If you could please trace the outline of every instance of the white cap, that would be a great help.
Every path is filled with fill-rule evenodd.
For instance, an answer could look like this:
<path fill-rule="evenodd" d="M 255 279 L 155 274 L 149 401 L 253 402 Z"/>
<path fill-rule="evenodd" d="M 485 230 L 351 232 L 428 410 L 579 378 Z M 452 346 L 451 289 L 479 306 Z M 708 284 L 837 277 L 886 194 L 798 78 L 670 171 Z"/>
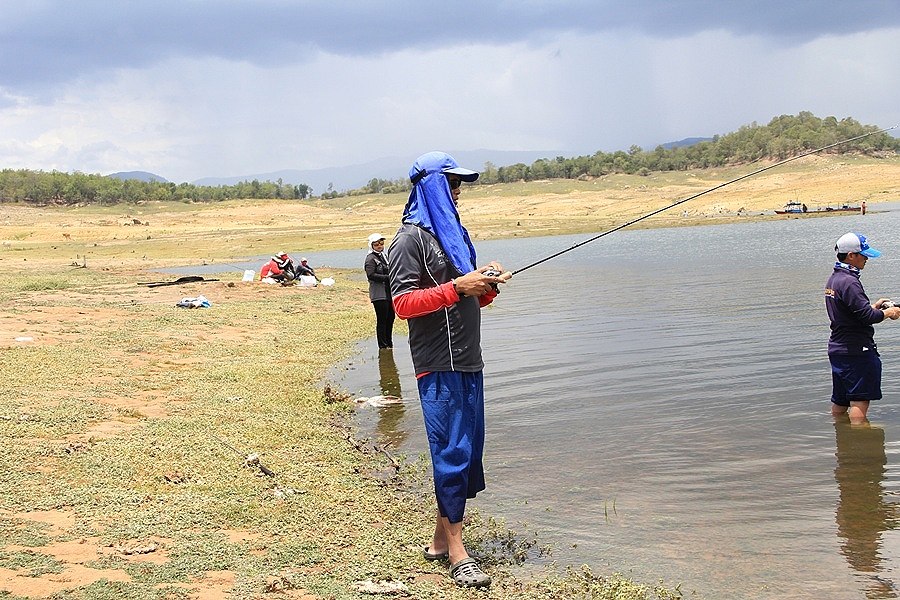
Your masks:
<path fill-rule="evenodd" d="M 835 251 L 840 254 L 849 253 L 854 253 L 863 255 L 870 258 L 876 258 L 881 256 L 881 252 L 869 246 L 866 237 L 860 234 L 851 232 L 843 235 L 837 241 L 835 247 Z"/>
<path fill-rule="evenodd" d="M 384 236 L 378 233 L 374 233 L 369 236 L 368 237 L 368 241 L 369 245 L 371 245 L 375 242 L 382 240 L 386 239 L 385 238 Z"/>

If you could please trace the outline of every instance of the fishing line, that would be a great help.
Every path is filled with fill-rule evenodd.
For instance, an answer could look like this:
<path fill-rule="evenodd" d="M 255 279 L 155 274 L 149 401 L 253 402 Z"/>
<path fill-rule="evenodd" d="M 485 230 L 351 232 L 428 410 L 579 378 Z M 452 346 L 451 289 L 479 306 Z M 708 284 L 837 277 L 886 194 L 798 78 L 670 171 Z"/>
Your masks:
<path fill-rule="evenodd" d="M 754 171 L 685 198 L 608 230 L 588 239 L 575 244 L 570 247 L 513 271 L 512 275 L 517 274 L 617 231 L 704 195 L 724 187 L 795 160 L 844 144 L 895 129 L 897 125 L 876 131 L 874 131 L 808 151 Z"/>

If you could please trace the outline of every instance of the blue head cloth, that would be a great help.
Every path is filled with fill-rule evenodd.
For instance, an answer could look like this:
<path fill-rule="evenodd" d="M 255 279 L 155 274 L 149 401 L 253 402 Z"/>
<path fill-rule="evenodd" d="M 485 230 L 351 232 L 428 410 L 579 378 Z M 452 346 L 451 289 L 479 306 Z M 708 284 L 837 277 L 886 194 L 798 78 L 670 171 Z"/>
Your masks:
<path fill-rule="evenodd" d="M 477 180 L 479 173 L 467 169 L 461 168 L 451 156 L 442 152 L 430 152 L 418 157 L 408 173 L 413 186 L 403 214 L 403 222 L 416 225 L 431 233 L 439 242 L 444 252 L 461 275 L 476 269 L 476 254 L 467 231 L 461 224 L 459 214 L 454 203 L 446 174 L 456 174 L 464 181 L 471 182 Z"/>

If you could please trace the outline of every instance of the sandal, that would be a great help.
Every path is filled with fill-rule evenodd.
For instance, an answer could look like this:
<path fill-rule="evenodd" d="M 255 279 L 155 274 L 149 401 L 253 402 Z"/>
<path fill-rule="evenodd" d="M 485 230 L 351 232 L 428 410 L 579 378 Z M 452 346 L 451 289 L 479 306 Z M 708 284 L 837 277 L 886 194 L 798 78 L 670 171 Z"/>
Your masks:
<path fill-rule="evenodd" d="M 449 554 L 448 551 L 433 553 L 429 552 L 429 547 L 423 547 L 423 555 L 424 559 L 430 561 L 445 560 L 449 558 Z"/>
<path fill-rule="evenodd" d="M 450 575 L 457 585 L 464 587 L 488 587 L 491 583 L 491 578 L 481 570 L 476 561 L 470 557 L 459 561 L 450 567 Z"/>

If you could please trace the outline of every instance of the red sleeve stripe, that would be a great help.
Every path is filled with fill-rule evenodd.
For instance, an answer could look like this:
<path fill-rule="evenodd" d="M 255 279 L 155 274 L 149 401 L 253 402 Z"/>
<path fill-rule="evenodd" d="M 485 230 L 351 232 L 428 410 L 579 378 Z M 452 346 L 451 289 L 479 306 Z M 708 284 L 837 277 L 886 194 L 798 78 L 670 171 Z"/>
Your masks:
<path fill-rule="evenodd" d="M 415 290 L 396 296 L 392 299 L 396 315 L 402 319 L 406 319 L 423 316 L 452 305 L 458 301 L 459 297 L 450 281 L 437 287 Z"/>

